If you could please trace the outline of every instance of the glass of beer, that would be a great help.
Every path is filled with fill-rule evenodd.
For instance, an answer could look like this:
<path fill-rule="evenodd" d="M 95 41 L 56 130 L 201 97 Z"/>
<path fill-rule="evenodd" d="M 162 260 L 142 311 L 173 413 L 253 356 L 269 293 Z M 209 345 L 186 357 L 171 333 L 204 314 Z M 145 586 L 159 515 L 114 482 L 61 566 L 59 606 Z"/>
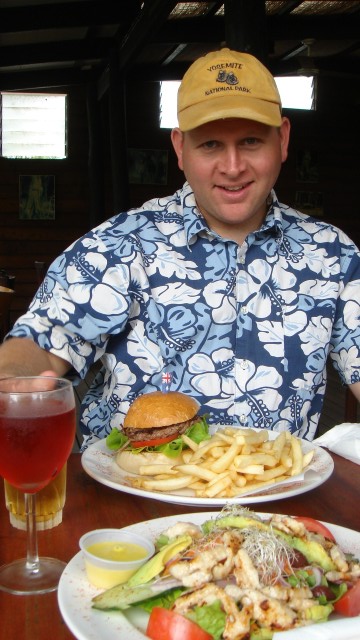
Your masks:
<path fill-rule="evenodd" d="M 47 485 L 37 493 L 36 502 L 36 526 L 38 531 L 50 529 L 59 525 L 62 521 L 63 509 L 65 504 L 66 492 L 67 468 L 67 463 L 65 463 L 58 475 Z M 26 518 L 24 493 L 16 487 L 12 485 L 6 480 L 4 480 L 4 487 L 6 508 L 9 512 L 10 523 L 16 528 L 26 530 Z"/>

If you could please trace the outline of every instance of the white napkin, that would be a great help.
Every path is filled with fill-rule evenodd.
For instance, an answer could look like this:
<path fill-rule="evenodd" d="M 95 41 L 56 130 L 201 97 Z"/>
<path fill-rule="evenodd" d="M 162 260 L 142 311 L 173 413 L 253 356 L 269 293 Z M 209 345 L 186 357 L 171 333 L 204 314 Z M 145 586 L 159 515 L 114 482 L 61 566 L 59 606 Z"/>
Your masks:
<path fill-rule="evenodd" d="M 360 423 L 343 423 L 335 426 L 318 438 L 313 440 L 313 443 L 320 446 L 325 447 L 331 451 L 355 463 L 360 464 Z"/>
<path fill-rule="evenodd" d="M 324 623 L 316 624 L 312 624 L 308 626 L 273 634 L 273 640 L 359 640 L 360 636 L 360 616 L 350 618 L 343 618 Z"/>

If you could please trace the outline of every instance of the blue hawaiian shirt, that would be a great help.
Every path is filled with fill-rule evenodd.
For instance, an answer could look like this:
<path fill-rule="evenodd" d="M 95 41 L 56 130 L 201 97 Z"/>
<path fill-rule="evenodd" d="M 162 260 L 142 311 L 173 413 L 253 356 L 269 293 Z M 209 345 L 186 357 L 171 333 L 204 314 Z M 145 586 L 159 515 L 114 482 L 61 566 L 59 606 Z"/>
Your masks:
<path fill-rule="evenodd" d="M 345 233 L 321 220 L 309 217 L 278 202 L 274 192 L 263 224 L 259 230 L 249 234 L 242 246 L 211 231 L 198 210 L 190 184 L 186 184 L 171 197 L 150 200 L 141 207 L 114 216 L 76 241 L 53 262 L 28 311 L 16 323 L 10 335 L 30 337 L 43 348 L 67 360 L 80 377 L 84 377 L 93 363 L 100 359 L 103 365 L 83 403 L 81 415 L 82 432 L 104 438 L 114 426 L 120 427 L 131 402 L 138 395 L 162 388 L 162 373 L 172 373 L 172 390 L 179 390 L 196 398 L 211 424 L 247 426 L 281 431 L 285 430 L 309 440 L 314 437 L 322 407 L 326 381 L 326 362 L 328 353 L 345 384 L 360 380 L 360 253 Z"/>

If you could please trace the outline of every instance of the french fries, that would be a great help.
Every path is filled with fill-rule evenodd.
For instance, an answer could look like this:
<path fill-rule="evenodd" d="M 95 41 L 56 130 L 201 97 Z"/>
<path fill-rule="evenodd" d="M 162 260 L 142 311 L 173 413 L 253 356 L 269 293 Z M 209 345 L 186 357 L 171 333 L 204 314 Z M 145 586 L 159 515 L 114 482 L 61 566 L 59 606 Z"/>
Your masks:
<path fill-rule="evenodd" d="M 314 449 L 304 453 L 301 440 L 285 431 L 278 434 L 274 439 L 270 439 L 268 430 L 240 429 L 226 427 L 217 431 L 210 439 L 197 445 L 186 436 L 181 436 L 188 447 L 183 453 L 182 462 L 178 464 L 169 461 L 169 465 L 142 465 L 139 476 L 126 478 L 132 486 L 151 491 L 167 492 L 186 489 L 191 491 L 196 497 L 207 498 L 231 498 L 258 491 L 279 482 L 290 480 L 304 471 L 310 464 L 314 455 Z"/>

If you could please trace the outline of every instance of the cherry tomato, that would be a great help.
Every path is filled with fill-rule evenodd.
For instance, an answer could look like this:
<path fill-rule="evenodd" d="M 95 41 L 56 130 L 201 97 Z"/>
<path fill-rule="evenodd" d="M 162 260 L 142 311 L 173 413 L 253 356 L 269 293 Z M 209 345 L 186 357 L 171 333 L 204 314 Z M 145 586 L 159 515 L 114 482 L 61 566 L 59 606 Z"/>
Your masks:
<path fill-rule="evenodd" d="M 146 632 L 146 635 L 153 640 L 213 640 L 213 636 L 206 632 L 198 625 L 180 614 L 161 607 L 154 607 L 151 612 Z"/>
<path fill-rule="evenodd" d="M 302 516 L 294 516 L 294 520 L 295 519 L 303 523 L 309 532 L 318 533 L 333 542 L 336 542 L 335 538 L 327 527 L 317 520 L 310 517 Z"/>
<path fill-rule="evenodd" d="M 135 441 L 131 443 L 134 448 L 147 447 L 152 447 L 156 446 L 170 442 L 174 439 L 174 436 L 167 436 L 169 437 L 160 438 L 149 440 L 139 441 Z"/>
<path fill-rule="evenodd" d="M 356 616 L 360 614 L 360 579 L 353 586 L 349 587 L 348 591 L 337 601 L 334 604 L 334 608 L 336 612 L 344 616 L 350 616 L 348 617 Z"/>

